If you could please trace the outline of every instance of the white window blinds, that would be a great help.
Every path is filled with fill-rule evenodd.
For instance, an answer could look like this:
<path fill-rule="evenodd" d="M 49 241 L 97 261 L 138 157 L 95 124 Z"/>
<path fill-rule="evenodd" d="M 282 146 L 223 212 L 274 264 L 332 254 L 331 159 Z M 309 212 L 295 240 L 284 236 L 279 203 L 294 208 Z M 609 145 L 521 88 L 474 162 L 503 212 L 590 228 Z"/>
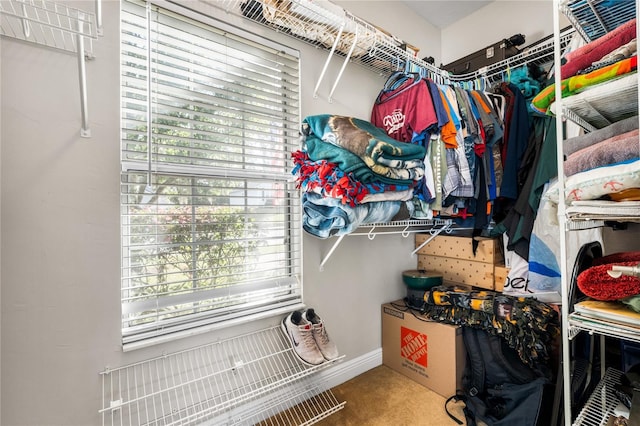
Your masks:
<path fill-rule="evenodd" d="M 196 328 L 232 319 L 237 320 L 301 302 L 301 261 L 300 204 L 291 176 L 290 152 L 297 150 L 299 122 L 299 60 L 297 52 L 247 34 L 240 35 L 207 18 L 185 10 L 189 17 L 144 2 L 122 1 L 121 26 L 121 128 L 122 324 L 124 345 L 192 331 Z"/>

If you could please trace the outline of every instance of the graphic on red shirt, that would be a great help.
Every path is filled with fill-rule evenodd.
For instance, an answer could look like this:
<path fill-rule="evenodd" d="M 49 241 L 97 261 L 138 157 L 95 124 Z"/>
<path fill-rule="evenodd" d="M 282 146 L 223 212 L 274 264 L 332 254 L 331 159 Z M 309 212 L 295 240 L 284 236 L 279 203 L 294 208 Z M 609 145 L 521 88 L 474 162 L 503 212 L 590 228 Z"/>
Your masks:
<path fill-rule="evenodd" d="M 383 124 L 386 130 L 389 135 L 399 131 L 405 124 L 405 116 L 401 109 L 394 109 L 390 114 L 383 117 Z"/>
<path fill-rule="evenodd" d="M 428 354 L 427 335 L 415 331 L 401 326 L 401 344 L 400 346 L 401 356 L 418 364 L 424 367 L 428 367 Z"/>

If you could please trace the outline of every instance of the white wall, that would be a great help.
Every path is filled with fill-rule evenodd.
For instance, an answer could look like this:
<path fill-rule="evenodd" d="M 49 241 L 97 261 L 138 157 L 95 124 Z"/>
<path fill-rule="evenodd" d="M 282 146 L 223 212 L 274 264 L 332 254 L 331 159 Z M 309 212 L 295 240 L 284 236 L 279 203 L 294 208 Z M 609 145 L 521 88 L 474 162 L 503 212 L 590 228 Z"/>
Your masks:
<path fill-rule="evenodd" d="M 442 29 L 441 36 L 441 44 L 442 64 L 447 64 L 518 33 L 525 35 L 526 41 L 525 46 L 533 43 L 553 33 L 553 0 L 495 0 L 472 14 Z M 567 20 L 561 15 L 560 29 L 569 25 Z"/>
<path fill-rule="evenodd" d="M 0 224 L 1 276 L 1 425 L 92 425 L 100 423 L 101 386 L 99 372 L 110 366 L 117 366 L 231 336 L 255 328 L 276 324 L 280 318 L 185 339 L 170 344 L 123 353 L 120 346 L 119 145 L 119 6 L 116 0 L 104 0 L 104 36 L 95 43 L 96 59 L 87 63 L 90 126 L 93 136 L 89 139 L 79 138 L 80 116 L 76 57 L 6 38 L 0 40 L 1 68 Z M 400 271 L 415 268 L 416 259 L 409 256 L 413 242 L 398 236 L 377 236 L 374 241 L 355 236 L 345 238 L 321 273 L 318 264 L 333 242 L 304 237 L 305 301 L 324 317 L 329 332 L 349 360 L 380 348 L 380 304 L 404 295 Z M 302 114 L 336 113 L 368 119 L 372 103 L 385 80 L 376 74 L 350 64 L 330 104 L 326 98 L 333 82 L 329 76 L 320 88 L 318 99 L 312 93 L 327 53 L 241 20 L 236 23 L 302 50 Z M 366 7 L 358 5 L 362 17 L 392 31 L 400 28 L 386 26 L 401 16 L 394 2 L 376 2 Z M 94 1 L 72 1 L 73 6 L 93 10 Z M 408 34 L 406 40 L 439 46 L 440 39 L 413 40 Z M 341 62 L 334 60 L 327 76 L 335 75 Z"/>

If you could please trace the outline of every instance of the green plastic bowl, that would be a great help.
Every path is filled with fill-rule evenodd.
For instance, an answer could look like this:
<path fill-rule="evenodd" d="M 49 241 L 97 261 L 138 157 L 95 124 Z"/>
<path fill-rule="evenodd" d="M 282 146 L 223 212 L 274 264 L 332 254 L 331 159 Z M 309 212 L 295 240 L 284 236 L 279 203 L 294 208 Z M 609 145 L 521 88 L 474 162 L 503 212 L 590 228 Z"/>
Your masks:
<path fill-rule="evenodd" d="M 443 281 L 443 277 L 435 272 L 423 270 L 407 270 L 402 273 L 404 283 L 409 289 L 424 290 L 428 290 L 436 286 L 442 285 Z"/>

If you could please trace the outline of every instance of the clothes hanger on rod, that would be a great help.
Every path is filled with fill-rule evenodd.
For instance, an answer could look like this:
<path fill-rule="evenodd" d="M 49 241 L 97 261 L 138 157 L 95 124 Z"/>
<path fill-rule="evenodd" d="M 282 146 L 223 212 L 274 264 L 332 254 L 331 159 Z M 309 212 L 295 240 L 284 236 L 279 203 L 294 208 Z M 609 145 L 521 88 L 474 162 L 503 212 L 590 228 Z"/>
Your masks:
<path fill-rule="evenodd" d="M 420 72 L 409 72 L 411 65 L 409 61 L 407 61 L 403 71 L 396 71 L 388 78 L 374 103 L 378 104 L 382 102 L 382 97 L 385 96 L 385 101 L 393 98 L 404 92 L 417 84 L 422 82 L 423 78 Z M 411 80 L 410 84 L 406 83 Z"/>
<path fill-rule="evenodd" d="M 408 75 L 404 74 L 399 80 L 394 83 L 390 89 L 386 89 L 381 90 L 376 99 L 374 103 L 378 104 L 382 102 L 383 95 L 385 101 L 393 98 L 397 96 L 418 84 L 423 83 L 423 78 L 417 73 L 411 73 Z M 412 77 L 411 83 L 407 84 L 407 83 Z"/>

